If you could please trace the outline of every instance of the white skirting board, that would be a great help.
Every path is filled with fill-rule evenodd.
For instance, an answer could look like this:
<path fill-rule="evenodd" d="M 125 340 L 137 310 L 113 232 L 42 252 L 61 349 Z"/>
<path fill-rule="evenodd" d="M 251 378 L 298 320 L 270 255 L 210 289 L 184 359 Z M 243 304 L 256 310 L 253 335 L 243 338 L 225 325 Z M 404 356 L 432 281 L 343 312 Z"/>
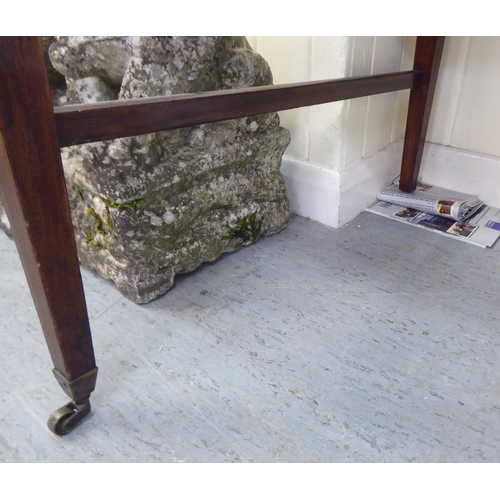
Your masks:
<path fill-rule="evenodd" d="M 500 157 L 488 155 L 427 142 L 424 150 L 420 175 L 422 181 L 428 183 L 471 194 L 477 194 L 486 204 L 500 208 Z"/>
<path fill-rule="evenodd" d="M 300 215 L 334 228 L 342 227 L 375 201 L 377 190 L 387 186 L 399 174 L 403 145 L 401 140 L 367 157 L 352 163 L 341 170 L 335 169 L 330 170 L 284 156 L 282 166 L 282 170 L 286 183 L 292 213 Z M 500 206 L 500 157 L 487 155 L 431 143 L 426 143 L 422 160 L 420 179 L 424 182 L 451 189 L 477 195 L 486 203 L 493 206 Z"/>
<path fill-rule="evenodd" d="M 397 176 L 400 166 L 402 146 L 401 141 L 389 146 L 367 158 L 354 162 L 341 170 L 335 169 L 330 170 L 307 163 L 289 158 L 285 156 L 282 165 L 282 170 L 287 186 L 287 190 L 292 213 L 308 218 L 334 228 L 338 228 L 346 224 L 360 213 L 375 200 L 376 192 L 387 185 Z"/>
<path fill-rule="evenodd" d="M 308 218 L 334 228 L 339 227 L 339 207 L 340 203 L 339 186 L 339 172 L 335 170 L 329 170 L 304 162 L 284 157 L 281 168 L 287 187 L 287 195 L 290 201 L 290 208 L 292 213 Z"/>

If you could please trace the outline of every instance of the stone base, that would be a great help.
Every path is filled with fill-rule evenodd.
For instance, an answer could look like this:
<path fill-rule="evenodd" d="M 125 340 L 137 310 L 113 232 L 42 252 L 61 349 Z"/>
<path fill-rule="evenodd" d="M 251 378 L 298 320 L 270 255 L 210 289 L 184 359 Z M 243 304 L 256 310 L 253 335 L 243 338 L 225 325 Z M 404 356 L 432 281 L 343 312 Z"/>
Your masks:
<path fill-rule="evenodd" d="M 145 303 L 166 293 L 172 286 L 176 274 L 192 271 L 203 263 L 215 260 L 223 253 L 251 243 L 261 235 L 270 235 L 284 228 L 289 220 L 289 204 L 280 168 L 282 156 L 290 140 L 290 133 L 279 125 L 278 114 L 269 114 L 164 132 L 64 148 L 62 155 L 79 256 L 84 266 L 115 282 L 121 293 L 135 303 Z M 251 49 L 244 37 L 45 37 L 51 87 L 55 105 L 148 97 L 273 84 L 269 67 L 262 57 Z M 4 228 L 9 226 L 2 216 Z"/>
<path fill-rule="evenodd" d="M 129 183 L 145 182 L 148 186 L 140 198 L 130 196 L 111 197 L 107 189 L 95 190 L 94 175 L 102 180 L 103 176 L 79 154 L 63 154 L 70 201 L 80 259 L 84 266 L 115 282 L 121 293 L 134 302 L 145 303 L 166 293 L 173 285 L 175 275 L 192 271 L 204 262 L 214 261 L 223 253 L 251 243 L 261 235 L 271 235 L 285 228 L 289 218 L 289 206 L 285 184 L 280 172 L 281 157 L 289 139 L 289 132 L 277 125 L 277 115 L 265 116 L 232 121 L 230 130 L 229 123 L 204 125 L 190 130 L 189 135 L 209 137 L 211 146 L 197 151 L 188 146 L 163 153 L 161 161 L 156 161 L 153 168 L 141 168 L 120 185 L 123 191 Z M 120 149 L 126 143 L 129 150 L 140 148 L 139 141 L 168 145 L 168 132 L 139 138 L 121 139 Z M 109 155 L 115 140 L 98 146 L 104 156 Z M 259 123 L 268 126 L 265 134 L 258 134 Z M 274 130 L 269 132 L 269 121 L 275 122 Z"/>

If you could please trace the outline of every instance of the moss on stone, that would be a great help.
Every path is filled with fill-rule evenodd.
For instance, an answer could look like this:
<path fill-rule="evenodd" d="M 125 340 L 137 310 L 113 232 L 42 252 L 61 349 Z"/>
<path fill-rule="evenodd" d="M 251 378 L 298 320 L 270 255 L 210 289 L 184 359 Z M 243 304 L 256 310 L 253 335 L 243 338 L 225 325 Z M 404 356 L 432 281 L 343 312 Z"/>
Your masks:
<path fill-rule="evenodd" d="M 106 235 L 106 230 L 105 232 L 103 222 L 101 218 L 97 213 L 94 208 L 90 207 L 89 207 L 86 212 L 87 214 L 92 216 L 95 220 L 95 229 L 97 233 L 102 235 Z"/>
<path fill-rule="evenodd" d="M 110 213 L 109 208 L 110 207 L 106 206 L 106 216 L 105 220 L 106 224 L 111 231 L 113 232 L 113 221 L 112 221 Z"/>
<path fill-rule="evenodd" d="M 259 220 L 257 220 L 257 212 L 253 213 L 237 219 L 235 226 L 226 225 L 230 233 L 223 239 L 240 239 L 244 242 L 253 242 L 257 240 L 261 232 L 263 221 L 263 217 Z"/>
<path fill-rule="evenodd" d="M 139 205 L 143 200 L 143 198 L 139 198 L 131 201 L 130 202 L 122 203 L 121 204 L 109 199 L 102 197 L 100 197 L 100 198 L 106 206 L 109 210 L 109 208 L 113 208 L 119 210 L 123 210 L 128 209 L 137 210 Z"/>
<path fill-rule="evenodd" d="M 165 272 L 169 269 L 172 268 L 173 264 L 171 263 L 168 264 L 163 266 L 159 266 L 158 269 L 158 273 L 160 274 Z"/>
<path fill-rule="evenodd" d="M 97 242 L 95 241 L 94 236 L 93 234 L 89 233 L 86 236 L 86 242 L 89 247 L 97 249 L 106 249 L 107 247 L 103 243 Z"/>

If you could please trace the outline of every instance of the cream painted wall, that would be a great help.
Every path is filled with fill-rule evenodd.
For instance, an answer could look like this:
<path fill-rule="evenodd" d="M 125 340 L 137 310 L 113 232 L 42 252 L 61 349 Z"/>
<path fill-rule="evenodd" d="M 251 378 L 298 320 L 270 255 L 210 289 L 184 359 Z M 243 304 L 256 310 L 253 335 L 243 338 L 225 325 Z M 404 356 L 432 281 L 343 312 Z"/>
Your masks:
<path fill-rule="evenodd" d="M 346 132 L 347 150 L 345 166 L 361 158 L 367 157 L 403 137 L 406 116 L 404 112 L 407 106 L 409 91 L 404 92 L 396 92 L 356 99 L 346 102 L 349 106 L 348 123 Z M 411 68 L 414 48 L 414 41 L 400 37 L 354 37 L 350 68 L 347 76 L 361 76 L 400 71 Z"/>
<path fill-rule="evenodd" d="M 282 124 L 291 131 L 292 141 L 284 156 L 283 171 L 291 192 L 292 211 L 338 228 L 349 221 L 375 199 L 376 192 L 399 173 L 401 142 L 404 133 L 409 90 L 289 111 L 280 113 Z M 465 191 L 472 189 L 489 204 L 500 206 L 500 142 L 497 136 L 500 126 L 500 94 L 497 89 L 500 81 L 500 37 L 447 37 L 427 139 L 436 145 L 426 147 L 420 177 L 425 181 Z M 416 37 L 248 37 L 250 44 L 269 62 L 276 84 L 373 74 L 411 69 Z"/>
<path fill-rule="evenodd" d="M 252 47 L 264 57 L 272 69 L 275 84 L 300 82 L 344 77 L 347 71 L 346 62 L 349 51 L 349 37 L 247 37 Z M 341 102 L 285 111 L 280 113 L 282 125 L 290 130 L 293 139 L 285 155 L 297 160 L 310 162 L 318 166 L 330 169 L 338 167 L 341 153 L 342 131 L 338 124 L 346 104 Z"/>
<path fill-rule="evenodd" d="M 403 96 L 394 93 L 280 112 L 282 124 L 292 132 L 292 141 L 285 154 L 297 160 L 307 161 L 324 168 L 341 170 L 352 162 L 376 152 L 404 135 L 405 105 L 409 96 L 407 91 Z M 377 74 L 411 68 L 415 40 L 402 37 L 247 37 L 252 47 L 266 59 L 272 70 L 275 84 Z"/>
<path fill-rule="evenodd" d="M 404 121 L 401 117 L 408 94 L 400 96 L 396 93 L 280 112 L 281 124 L 292 132 L 292 141 L 285 153 L 282 169 L 287 182 L 292 211 L 334 227 L 341 226 L 365 208 L 368 200 L 372 201 L 376 189 L 383 188 L 396 174 L 398 165 L 384 154 L 377 160 L 373 155 L 404 135 Z M 413 58 L 412 45 L 403 37 L 248 37 L 250 43 L 268 62 L 272 70 L 275 84 L 367 75 L 402 70 Z"/>
<path fill-rule="evenodd" d="M 421 170 L 421 177 L 423 181 L 457 190 L 476 194 L 488 204 L 500 207 L 500 96 L 498 89 L 500 82 L 500 37 L 447 37 L 445 45 L 427 137 L 428 142 L 424 151 Z"/>
<path fill-rule="evenodd" d="M 446 40 L 434 106 L 427 140 L 436 143 L 485 154 L 500 156 L 500 94 L 498 90 L 500 85 L 500 37 L 448 37 Z"/>

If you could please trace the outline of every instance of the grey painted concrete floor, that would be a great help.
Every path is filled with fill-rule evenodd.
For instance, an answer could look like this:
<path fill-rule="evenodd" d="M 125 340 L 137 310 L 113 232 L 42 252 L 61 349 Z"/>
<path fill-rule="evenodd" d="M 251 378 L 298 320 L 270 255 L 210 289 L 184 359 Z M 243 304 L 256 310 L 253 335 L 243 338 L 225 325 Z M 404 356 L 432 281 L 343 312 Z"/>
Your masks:
<path fill-rule="evenodd" d="M 333 230 L 294 215 L 287 230 L 242 249 L 177 280 L 175 287 L 164 297 L 141 307 L 122 298 L 113 285 L 85 270 L 83 274 L 99 370 L 98 386 L 92 398 L 93 412 L 77 429 L 64 438 L 56 437 L 45 427 L 49 414 L 68 400 L 52 377 L 50 359 L 13 242 L 0 233 L 0 331 L 2 346 L 0 357 L 0 462 L 500 462 L 500 380 L 498 376 L 500 331 L 500 250 L 485 250 L 365 213 L 340 230 Z"/>

